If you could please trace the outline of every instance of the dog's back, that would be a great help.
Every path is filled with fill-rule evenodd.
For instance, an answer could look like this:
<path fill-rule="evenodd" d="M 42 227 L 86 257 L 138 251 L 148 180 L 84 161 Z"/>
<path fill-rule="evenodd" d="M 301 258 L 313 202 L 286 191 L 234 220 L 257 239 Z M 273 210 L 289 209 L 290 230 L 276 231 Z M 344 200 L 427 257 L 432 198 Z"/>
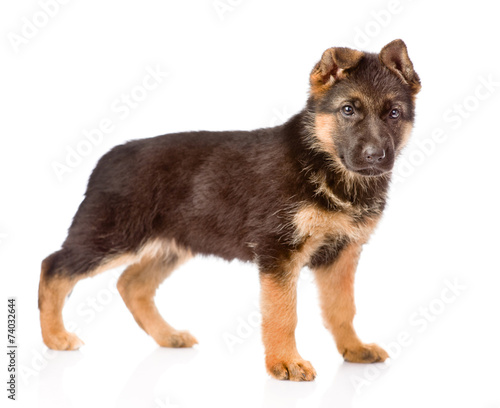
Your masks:
<path fill-rule="evenodd" d="M 130 142 L 114 148 L 99 161 L 90 179 L 85 197 L 73 221 L 63 248 L 77 247 L 92 257 L 138 251 L 151 240 L 175 240 L 178 245 L 188 248 L 195 253 L 216 255 L 227 259 L 254 260 L 257 249 L 270 239 L 271 243 L 291 232 L 285 225 L 291 221 L 291 211 L 308 197 L 306 177 L 300 170 L 299 158 L 294 155 L 294 144 L 301 137 L 293 132 L 293 126 L 289 123 L 280 127 L 249 132 L 199 132 L 172 134 Z M 72 273 L 86 273 L 85 269 L 69 268 Z M 93 264 L 89 258 L 82 266 Z"/>

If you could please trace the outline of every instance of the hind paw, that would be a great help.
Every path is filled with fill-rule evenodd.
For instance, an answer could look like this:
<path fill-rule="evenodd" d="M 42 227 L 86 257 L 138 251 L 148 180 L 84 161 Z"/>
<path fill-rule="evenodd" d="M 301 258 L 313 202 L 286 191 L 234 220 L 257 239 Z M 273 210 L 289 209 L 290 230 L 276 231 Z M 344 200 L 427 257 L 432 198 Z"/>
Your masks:
<path fill-rule="evenodd" d="M 73 333 L 65 331 L 63 332 L 55 333 L 47 335 L 43 335 L 43 339 L 45 344 L 51 349 L 56 350 L 76 350 L 80 348 L 84 343 L 80 338 Z"/>

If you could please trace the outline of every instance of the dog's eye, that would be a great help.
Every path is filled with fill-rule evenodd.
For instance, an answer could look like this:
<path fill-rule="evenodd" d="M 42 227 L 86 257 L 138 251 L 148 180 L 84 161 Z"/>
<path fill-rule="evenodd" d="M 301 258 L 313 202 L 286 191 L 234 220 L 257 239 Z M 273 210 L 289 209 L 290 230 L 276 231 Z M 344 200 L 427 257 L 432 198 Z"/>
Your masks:
<path fill-rule="evenodd" d="M 393 119 L 395 119 L 399 118 L 400 114 L 400 111 L 397 109 L 392 109 L 389 114 L 389 117 Z"/>
<path fill-rule="evenodd" d="M 347 116 L 350 116 L 354 114 L 354 109 L 353 107 L 349 105 L 346 105 L 342 107 L 342 113 Z"/>

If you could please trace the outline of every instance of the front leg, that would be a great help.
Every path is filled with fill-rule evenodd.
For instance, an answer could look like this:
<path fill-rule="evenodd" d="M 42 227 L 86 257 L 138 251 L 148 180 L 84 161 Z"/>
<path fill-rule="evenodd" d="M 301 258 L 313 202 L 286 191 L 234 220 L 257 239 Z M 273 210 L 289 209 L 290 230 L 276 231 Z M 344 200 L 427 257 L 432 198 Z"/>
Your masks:
<path fill-rule="evenodd" d="M 304 360 L 297 351 L 295 339 L 295 329 L 297 324 L 296 303 L 296 292 L 298 272 L 292 273 L 270 272 L 260 271 L 261 295 L 262 327 L 262 333 L 266 356 L 266 366 L 268 373 L 276 379 L 298 381 L 310 381 L 315 378 L 316 373 L 310 362 Z"/>
<path fill-rule="evenodd" d="M 364 344 L 358 337 L 353 326 L 353 321 L 355 313 L 354 290 L 354 277 L 362 245 L 356 244 L 349 244 L 339 255 L 333 264 L 325 267 L 316 268 L 314 272 L 319 290 L 322 312 L 326 327 L 332 332 L 339 351 L 347 362 L 367 363 L 382 362 L 388 358 L 388 353 L 376 344 Z"/>

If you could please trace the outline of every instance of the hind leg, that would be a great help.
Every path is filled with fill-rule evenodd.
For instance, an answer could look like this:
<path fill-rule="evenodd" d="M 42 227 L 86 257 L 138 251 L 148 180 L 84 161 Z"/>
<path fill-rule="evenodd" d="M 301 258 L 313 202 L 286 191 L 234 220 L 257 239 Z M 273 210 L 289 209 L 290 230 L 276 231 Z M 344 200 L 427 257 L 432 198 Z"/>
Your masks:
<path fill-rule="evenodd" d="M 188 332 L 176 330 L 163 319 L 155 305 L 154 298 L 156 291 L 161 282 L 171 274 L 173 270 L 190 257 L 187 252 L 179 250 L 172 245 L 165 254 L 144 257 L 138 262 L 128 267 L 119 279 L 117 287 L 126 305 L 134 317 L 139 326 L 155 340 L 161 347 L 190 347 L 199 342 Z"/>
<path fill-rule="evenodd" d="M 127 256 L 117 256 L 106 259 L 101 255 L 91 254 L 86 255 L 79 252 L 74 252 L 66 248 L 52 254 L 43 261 L 39 286 L 39 301 L 40 319 L 43 341 L 50 348 L 56 350 L 75 350 L 84 344 L 76 335 L 65 330 L 62 313 L 65 300 L 77 282 L 84 278 L 95 275 L 103 271 L 120 265 L 127 262 Z"/>
<path fill-rule="evenodd" d="M 42 267 L 42 271 L 39 288 L 39 300 L 40 318 L 43 341 L 50 348 L 56 350 L 75 350 L 84 344 L 76 335 L 67 331 L 64 326 L 62 315 L 62 311 L 66 297 L 71 291 L 78 279 L 61 276 L 48 276 L 46 268 Z"/>

